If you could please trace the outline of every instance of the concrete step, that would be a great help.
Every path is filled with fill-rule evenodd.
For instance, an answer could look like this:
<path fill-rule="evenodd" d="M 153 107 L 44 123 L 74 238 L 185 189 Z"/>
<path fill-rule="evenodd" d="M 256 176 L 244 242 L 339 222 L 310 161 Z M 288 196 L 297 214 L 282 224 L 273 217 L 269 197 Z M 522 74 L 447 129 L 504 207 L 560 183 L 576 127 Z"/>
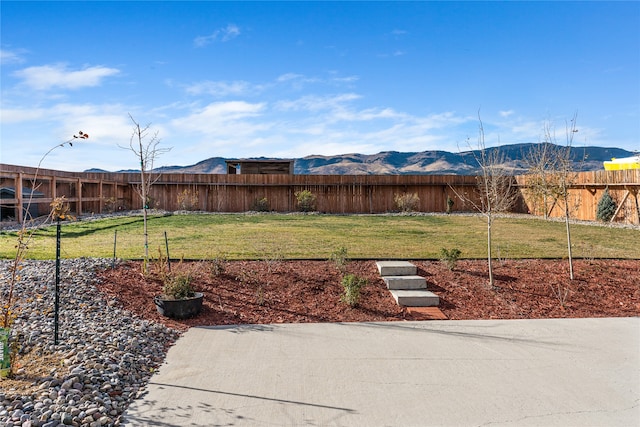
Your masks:
<path fill-rule="evenodd" d="M 431 291 L 425 290 L 390 290 L 391 293 L 398 304 L 398 305 L 410 307 L 434 307 L 439 305 L 439 297 Z"/>
<path fill-rule="evenodd" d="M 406 261 L 377 261 L 376 264 L 381 276 L 392 276 L 415 275 L 417 272 L 417 267 L 410 262 Z"/>
<path fill-rule="evenodd" d="M 414 275 L 409 276 L 384 276 L 383 279 L 387 286 L 388 290 L 403 290 L 426 289 L 427 287 L 426 279 L 420 276 Z"/>

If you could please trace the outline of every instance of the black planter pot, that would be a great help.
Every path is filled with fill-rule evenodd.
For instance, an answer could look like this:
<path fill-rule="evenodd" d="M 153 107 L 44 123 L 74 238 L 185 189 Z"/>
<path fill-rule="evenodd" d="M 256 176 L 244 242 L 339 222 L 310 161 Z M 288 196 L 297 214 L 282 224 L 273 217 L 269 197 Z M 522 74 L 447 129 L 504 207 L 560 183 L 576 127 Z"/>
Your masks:
<path fill-rule="evenodd" d="M 184 319 L 196 316 L 201 311 L 203 298 L 203 293 L 198 292 L 194 292 L 194 297 L 178 300 L 166 299 L 162 296 L 158 296 L 154 297 L 154 302 L 158 311 L 161 315 L 175 319 Z"/>

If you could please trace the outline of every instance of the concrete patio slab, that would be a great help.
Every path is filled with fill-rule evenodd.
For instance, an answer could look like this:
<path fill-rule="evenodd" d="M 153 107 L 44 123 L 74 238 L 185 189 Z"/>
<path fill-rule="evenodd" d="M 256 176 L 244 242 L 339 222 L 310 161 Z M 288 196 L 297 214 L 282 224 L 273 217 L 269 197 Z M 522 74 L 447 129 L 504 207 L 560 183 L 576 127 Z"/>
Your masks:
<path fill-rule="evenodd" d="M 640 318 L 615 318 L 611 319 L 574 319 L 307 324 L 251 325 L 192 328 L 169 351 L 166 362 L 152 378 L 146 396 L 132 403 L 126 414 L 125 426 L 381 426 L 637 426 L 640 419 Z"/>

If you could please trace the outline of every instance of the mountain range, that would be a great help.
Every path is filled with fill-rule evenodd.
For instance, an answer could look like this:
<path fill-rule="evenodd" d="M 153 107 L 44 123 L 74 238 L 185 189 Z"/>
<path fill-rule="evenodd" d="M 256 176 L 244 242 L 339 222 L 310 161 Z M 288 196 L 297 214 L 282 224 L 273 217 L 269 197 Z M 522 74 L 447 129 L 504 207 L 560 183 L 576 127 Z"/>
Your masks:
<path fill-rule="evenodd" d="M 348 154 L 328 156 L 314 155 L 294 159 L 294 173 L 302 175 L 368 175 L 439 174 L 476 175 L 481 171 L 477 160 L 481 153 L 478 149 L 456 153 L 434 150 L 420 152 L 407 152 L 387 151 L 369 155 L 365 154 Z M 603 161 L 637 155 L 633 152 L 618 148 L 600 147 L 592 146 L 588 147 L 570 147 L 570 155 L 575 171 L 603 170 Z M 501 165 L 515 175 L 525 173 L 529 168 L 527 159 L 531 158 L 531 154 L 542 147 L 542 143 L 504 145 L 486 149 L 490 152 L 497 150 L 497 158 L 501 159 Z M 189 166 L 167 166 L 154 169 L 158 173 L 195 173 L 226 174 L 225 157 L 212 157 Z M 244 160 L 284 160 L 259 157 Z M 100 169 L 89 169 L 84 172 L 108 172 Z M 120 172 L 136 172 L 136 170 L 121 170 Z M 564 148 L 550 145 L 554 148 Z"/>

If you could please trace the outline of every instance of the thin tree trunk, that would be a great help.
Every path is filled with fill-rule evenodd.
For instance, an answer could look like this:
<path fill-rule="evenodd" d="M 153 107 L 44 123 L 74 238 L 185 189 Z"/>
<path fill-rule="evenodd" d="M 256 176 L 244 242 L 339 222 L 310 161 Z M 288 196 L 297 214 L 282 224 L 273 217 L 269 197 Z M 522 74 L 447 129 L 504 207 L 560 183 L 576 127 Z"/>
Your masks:
<path fill-rule="evenodd" d="M 141 181 L 141 191 L 143 215 L 143 224 L 144 246 L 144 270 L 145 274 L 148 273 L 148 261 L 149 257 L 148 246 L 147 212 L 147 201 L 148 197 L 147 190 L 148 192 L 147 184 L 146 169 L 141 131 L 138 124 L 137 128 L 139 144 Z"/>
<path fill-rule="evenodd" d="M 570 280 L 574 280 L 574 276 L 572 260 L 571 236 L 570 229 L 569 212 L 567 196 L 565 191 L 565 219 L 567 239 L 568 251 L 569 270 L 570 274 Z"/>
<path fill-rule="evenodd" d="M 488 261 L 489 283 L 489 287 L 493 288 L 494 284 L 492 268 L 492 259 L 491 240 L 492 242 L 491 235 L 491 224 L 492 220 L 490 212 L 487 216 L 487 239 Z"/>

